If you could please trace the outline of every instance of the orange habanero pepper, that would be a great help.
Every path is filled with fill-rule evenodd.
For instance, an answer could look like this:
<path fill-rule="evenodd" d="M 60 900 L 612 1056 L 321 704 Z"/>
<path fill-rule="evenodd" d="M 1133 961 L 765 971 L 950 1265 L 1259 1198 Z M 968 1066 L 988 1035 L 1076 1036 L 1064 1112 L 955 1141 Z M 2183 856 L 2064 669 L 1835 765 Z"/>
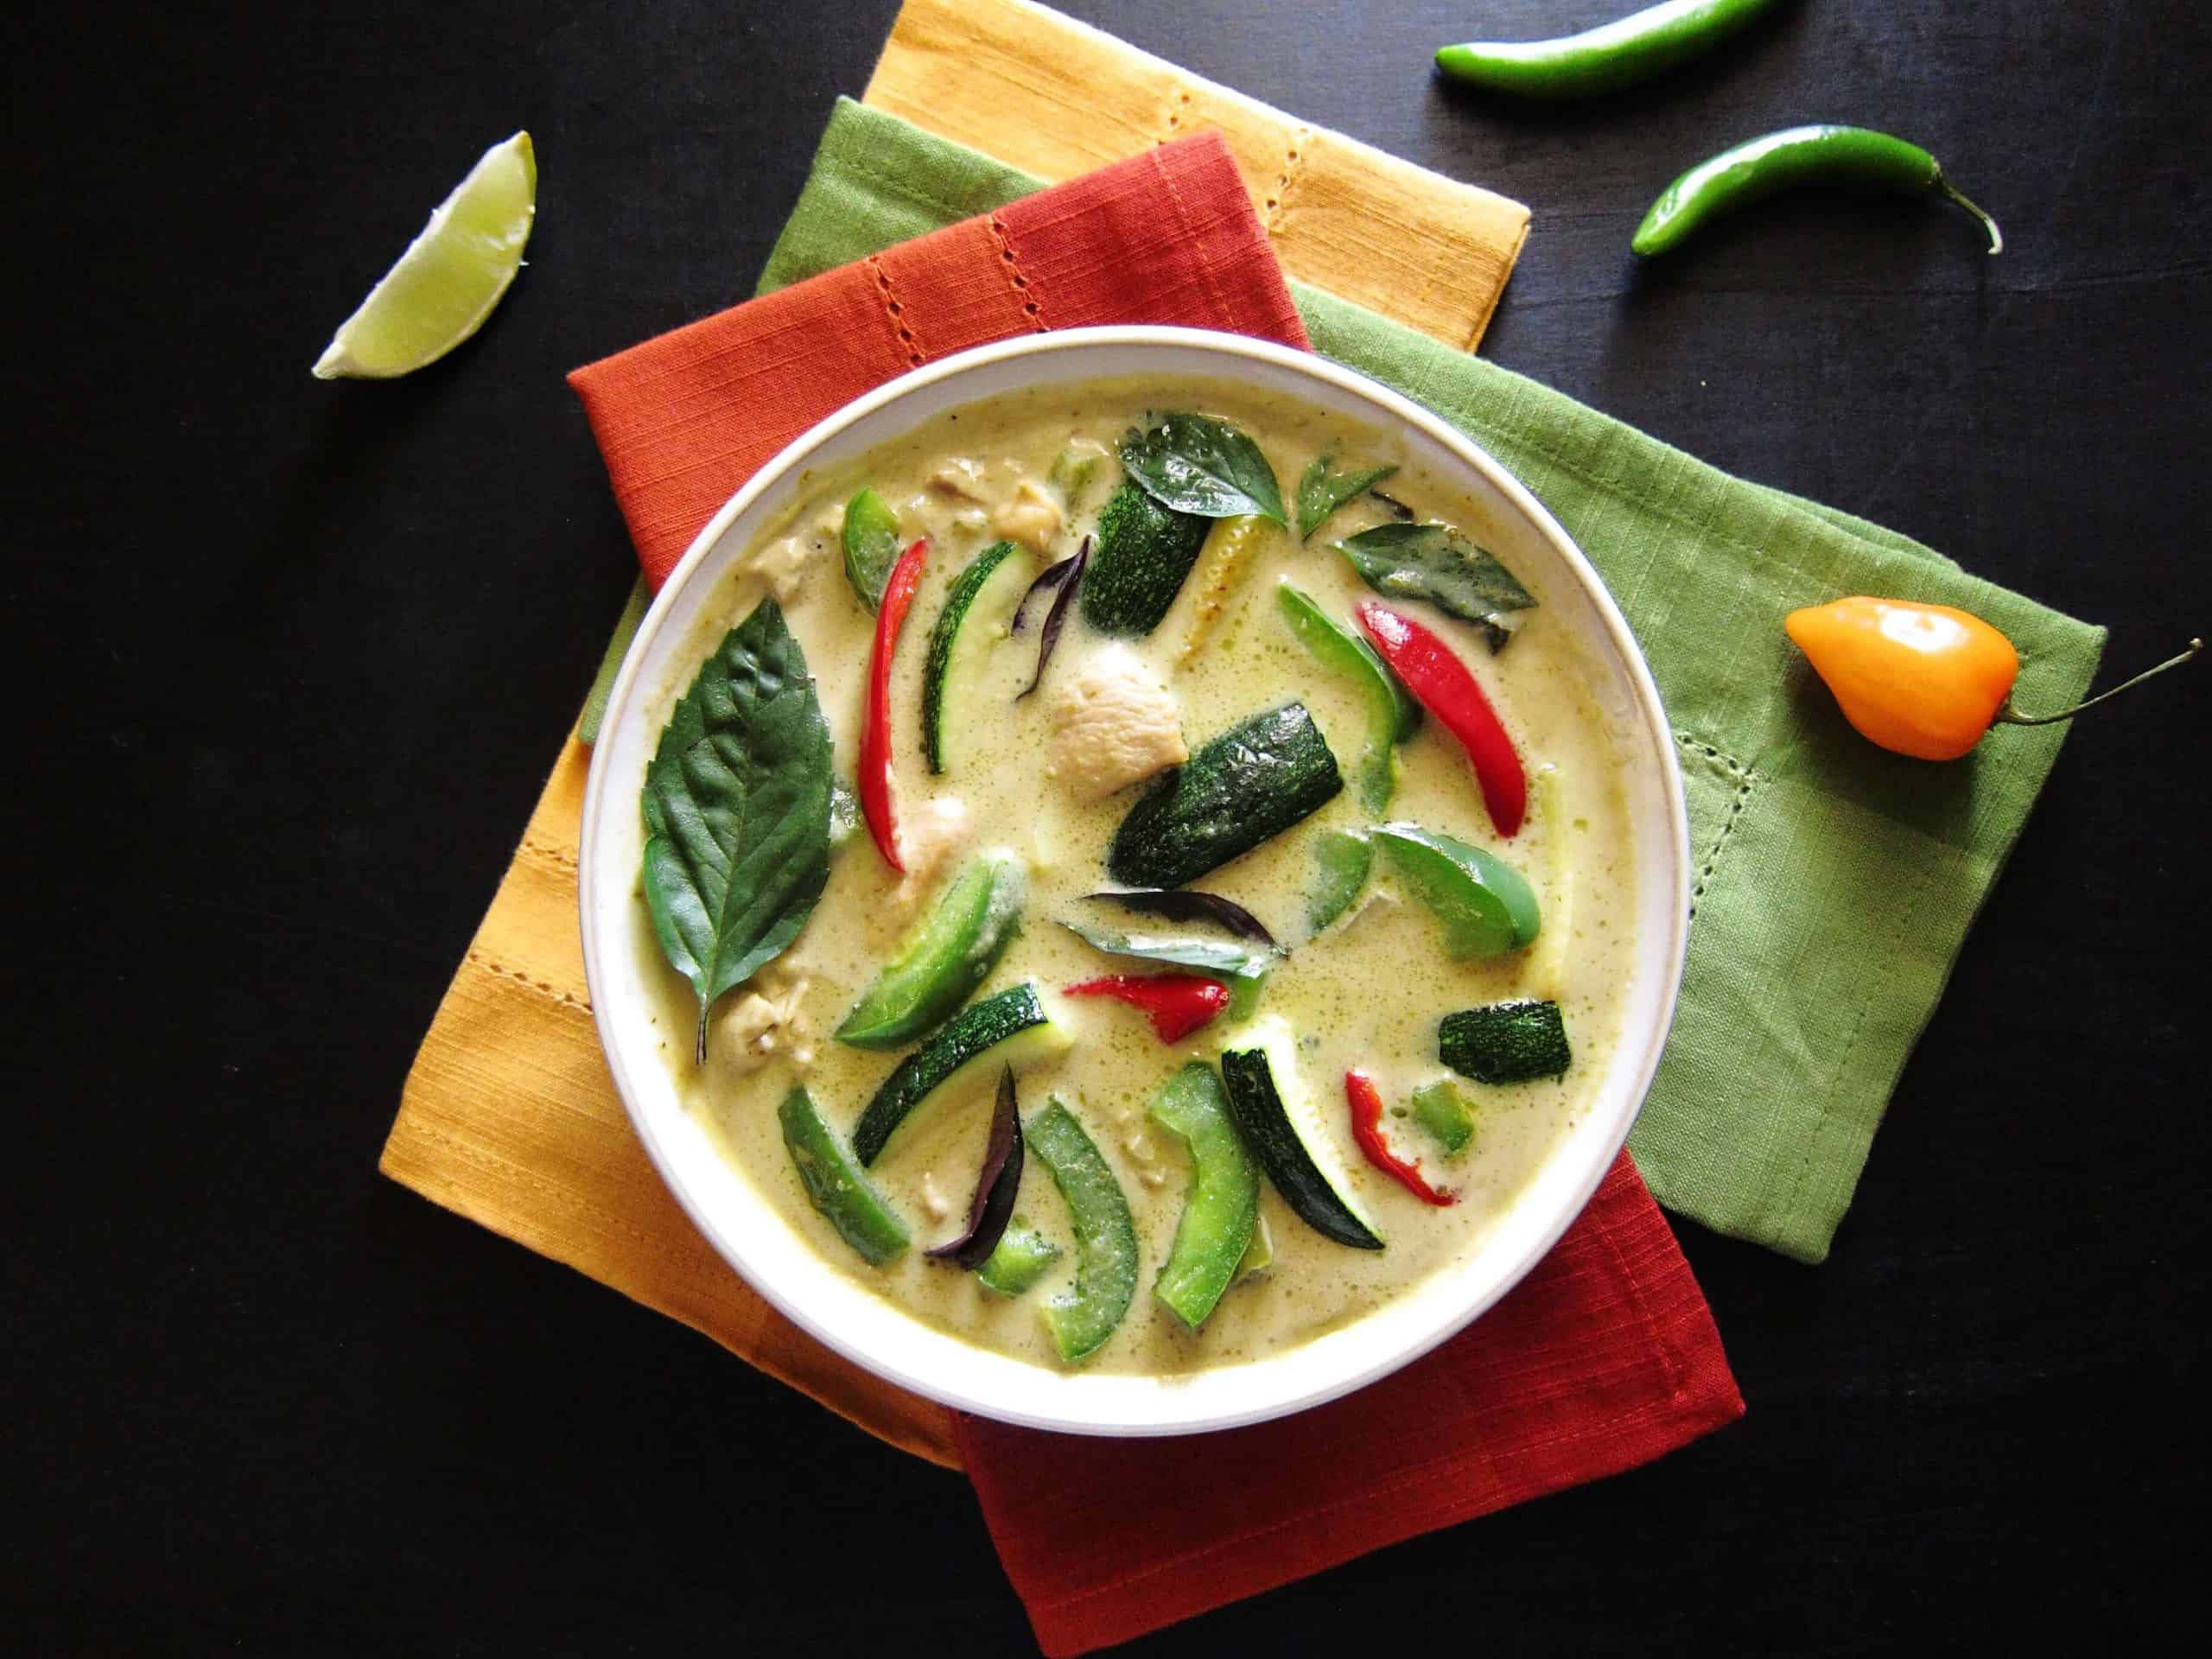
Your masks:
<path fill-rule="evenodd" d="M 2022 715 L 2008 701 L 2020 667 L 2016 650 L 1998 629 L 1967 613 L 1948 606 L 1855 596 L 1791 612 L 1785 629 L 1834 694 L 1847 721 L 1872 742 L 1896 753 L 1930 760 L 1955 760 L 1972 750 L 1993 723 L 2044 724 L 2065 719 L 2188 658 L 2202 648 L 2201 639 L 2170 660 L 2070 709 L 2044 715 Z"/>

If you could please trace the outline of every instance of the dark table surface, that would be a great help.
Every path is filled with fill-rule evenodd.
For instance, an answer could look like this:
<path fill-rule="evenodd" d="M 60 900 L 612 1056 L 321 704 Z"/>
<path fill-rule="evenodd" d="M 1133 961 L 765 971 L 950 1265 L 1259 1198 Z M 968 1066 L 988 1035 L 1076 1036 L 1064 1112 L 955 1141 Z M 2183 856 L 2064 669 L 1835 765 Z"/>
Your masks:
<path fill-rule="evenodd" d="M 490 895 L 632 575 L 624 534 L 564 370 L 745 295 L 799 185 L 834 95 L 860 91 L 895 4 L 404 3 L 372 7 L 19 7 L 0 24 L 10 125 L 5 613 L 19 715 L 8 823 L 8 1314 L 0 1353 L 0 1618 L 23 1652 L 832 1651 L 864 1643 L 1020 1652 L 1030 1637 L 962 1480 L 880 1446 L 680 1326 L 435 1209 L 373 1171 L 412 1051 Z M 2176 1640 L 2202 1621 L 2183 1543 L 2205 1487 L 2206 739 L 2212 671 L 2198 668 L 2075 734 L 1904 1079 L 1832 1260 L 1817 1270 L 1684 1227 L 1751 1408 L 1746 1421 L 1644 1471 L 1406 1545 L 1151 1639 L 1154 1653 L 1427 1646 L 1849 1651 L 1904 1642 Z M 1435 85 L 1427 54 L 1476 23 L 1535 35 L 1618 10 L 1614 0 L 1071 1 L 1071 10 L 1284 108 L 1531 204 L 1535 228 L 1484 352 L 1730 469 L 1880 520 L 2113 632 L 2107 679 L 2212 626 L 2206 371 L 2212 359 L 2212 22 L 2189 0 L 1807 0 L 1713 61 L 1611 105 L 1555 112 L 1488 108 Z M 529 271 L 478 340 L 404 383 L 323 385 L 306 373 L 329 333 L 483 145 L 521 125 L 535 133 L 543 175 Z M 1719 142 L 1818 117 L 1914 136 L 2003 220 L 2012 245 L 1992 262 L 1963 219 L 1933 208 L 1817 198 L 1776 205 L 1638 274 L 1624 243 L 1654 190 Z"/>

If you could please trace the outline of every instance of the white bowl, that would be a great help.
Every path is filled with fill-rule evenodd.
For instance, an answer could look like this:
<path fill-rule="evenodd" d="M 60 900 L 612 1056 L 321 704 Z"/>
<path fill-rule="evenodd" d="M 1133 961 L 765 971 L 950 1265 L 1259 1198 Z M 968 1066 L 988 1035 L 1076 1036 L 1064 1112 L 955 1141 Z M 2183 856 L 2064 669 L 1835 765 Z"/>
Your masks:
<path fill-rule="evenodd" d="M 1686 817 L 1671 732 L 1643 659 L 1612 601 L 1574 543 L 1534 497 L 1492 457 L 1428 410 L 1347 369 L 1306 353 L 1241 336 L 1163 327 L 1072 329 L 989 345 L 916 370 L 860 398 L 804 434 L 753 477 L 703 529 L 656 598 L 613 688 L 592 764 L 582 828 L 581 919 L 590 995 L 613 1079 L 646 1151 L 684 1210 L 735 1271 L 793 1322 L 849 1359 L 918 1394 L 995 1419 L 1066 1432 L 1122 1435 L 1179 1434 L 1230 1427 L 1298 1411 L 1351 1391 L 1407 1363 L 1457 1332 L 1499 1300 L 1547 1253 L 1585 1206 L 1619 1150 L 1649 1089 L 1674 1009 L 1687 936 L 1689 859 Z M 638 797 L 658 732 L 646 727 L 647 691 L 690 671 L 675 659 L 728 567 L 765 525 L 794 505 L 804 472 L 858 455 L 945 410 L 1016 389 L 1145 375 L 1204 375 L 1295 400 L 1402 436 L 1411 457 L 1484 508 L 1491 545 L 1511 568 L 1539 576 L 1551 615 L 1571 627 L 1596 672 L 1595 700 L 1617 728 L 1634 838 L 1634 970 L 1614 1056 L 1583 1117 L 1557 1145 L 1471 1264 L 1432 1276 L 1365 1318 L 1298 1348 L 1231 1367 L 1167 1378 L 1053 1370 L 972 1347 L 910 1316 L 819 1256 L 753 1191 L 682 1103 L 648 1020 L 652 976 L 667 970 L 637 950 L 633 906 L 643 845 Z"/>

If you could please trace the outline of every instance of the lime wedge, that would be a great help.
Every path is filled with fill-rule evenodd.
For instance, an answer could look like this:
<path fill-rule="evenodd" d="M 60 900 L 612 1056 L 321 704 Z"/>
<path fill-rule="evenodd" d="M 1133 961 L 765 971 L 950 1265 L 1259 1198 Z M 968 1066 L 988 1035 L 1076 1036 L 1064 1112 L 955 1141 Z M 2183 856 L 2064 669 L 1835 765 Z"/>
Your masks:
<path fill-rule="evenodd" d="M 430 218 L 427 226 L 340 327 L 312 371 L 317 378 L 396 377 L 425 366 L 473 335 L 495 307 L 516 275 L 534 219 L 537 172 L 531 141 L 525 130 L 490 149 Z"/>

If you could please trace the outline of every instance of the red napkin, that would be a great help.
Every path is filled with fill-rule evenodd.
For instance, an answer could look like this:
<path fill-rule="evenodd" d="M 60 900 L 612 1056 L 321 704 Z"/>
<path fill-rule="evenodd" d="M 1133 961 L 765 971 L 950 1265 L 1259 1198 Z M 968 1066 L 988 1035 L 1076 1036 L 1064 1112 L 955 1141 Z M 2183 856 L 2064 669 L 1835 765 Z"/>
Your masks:
<path fill-rule="evenodd" d="M 1065 1656 L 1128 1638 L 1410 1536 L 1648 1461 L 1739 1416 L 1744 1409 L 1709 1312 L 1665 1221 L 1624 1153 L 1565 1240 L 1510 1296 L 1465 1332 L 1415 1365 L 1338 1402 L 1283 1421 L 1193 1440 L 1135 1441 L 1056 1436 L 966 1417 L 957 1426 L 964 1460 L 1001 1559 L 1048 1655 Z M 752 472 L 817 420 L 913 365 L 1018 332 L 1141 321 L 1241 332 L 1305 348 L 1307 340 L 1234 162 L 1219 136 L 1205 132 L 702 321 L 573 373 L 649 579 L 658 585 L 706 521 Z"/>

